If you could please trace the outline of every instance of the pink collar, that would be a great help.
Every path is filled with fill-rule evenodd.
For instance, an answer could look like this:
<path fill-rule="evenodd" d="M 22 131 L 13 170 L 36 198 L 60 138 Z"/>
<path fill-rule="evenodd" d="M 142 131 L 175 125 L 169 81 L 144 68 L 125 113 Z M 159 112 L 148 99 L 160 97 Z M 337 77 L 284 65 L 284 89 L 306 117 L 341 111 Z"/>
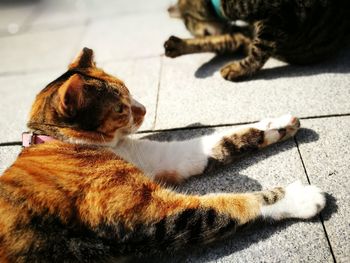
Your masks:
<path fill-rule="evenodd" d="M 28 147 L 32 145 L 40 144 L 51 141 L 55 140 L 54 138 L 46 135 L 40 135 L 28 132 L 24 132 L 23 134 L 22 132 L 22 146 L 24 147 Z"/>

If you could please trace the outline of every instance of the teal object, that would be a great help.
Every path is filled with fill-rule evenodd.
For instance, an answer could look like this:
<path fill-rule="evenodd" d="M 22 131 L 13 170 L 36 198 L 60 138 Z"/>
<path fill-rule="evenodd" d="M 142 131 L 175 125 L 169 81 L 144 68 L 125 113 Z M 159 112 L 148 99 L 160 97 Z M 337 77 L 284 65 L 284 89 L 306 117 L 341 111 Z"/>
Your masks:
<path fill-rule="evenodd" d="M 226 20 L 226 19 L 222 12 L 221 7 L 221 0 L 211 0 L 211 2 L 218 17 L 219 17 L 224 20 Z"/>

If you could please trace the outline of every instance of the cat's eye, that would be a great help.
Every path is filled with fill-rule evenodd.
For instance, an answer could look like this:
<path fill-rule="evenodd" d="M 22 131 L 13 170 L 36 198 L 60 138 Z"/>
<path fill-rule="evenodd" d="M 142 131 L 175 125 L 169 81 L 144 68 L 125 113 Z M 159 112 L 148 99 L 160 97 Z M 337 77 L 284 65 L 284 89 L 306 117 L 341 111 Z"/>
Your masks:
<path fill-rule="evenodd" d="M 124 112 L 123 111 L 123 105 L 119 104 L 117 104 L 114 108 L 115 112 L 120 113 Z"/>

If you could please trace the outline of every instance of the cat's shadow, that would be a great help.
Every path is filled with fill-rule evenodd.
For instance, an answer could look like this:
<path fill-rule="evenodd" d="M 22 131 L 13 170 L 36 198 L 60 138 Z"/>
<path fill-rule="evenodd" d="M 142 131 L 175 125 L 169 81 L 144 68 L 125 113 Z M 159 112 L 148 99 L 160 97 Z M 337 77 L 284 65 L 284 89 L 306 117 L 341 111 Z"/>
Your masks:
<path fill-rule="evenodd" d="M 292 149 L 296 147 L 295 141 L 288 140 L 251 155 L 242 158 L 231 165 L 222 168 L 205 175 L 205 176 L 194 177 L 189 180 L 183 185 L 178 187 L 177 191 L 193 194 L 202 194 L 216 192 L 238 192 L 257 191 L 262 190 L 262 185 L 255 179 L 247 176 L 243 173 L 247 168 L 257 163 L 270 158 L 275 155 Z M 215 261 L 223 257 L 245 249 L 259 242 L 268 238 L 299 221 L 297 220 L 289 220 L 276 224 L 260 221 L 253 224 L 248 228 L 238 232 L 233 237 L 204 248 L 194 248 L 183 252 L 179 252 L 176 256 L 162 255 L 159 257 L 152 257 L 148 259 L 143 258 L 142 262 L 184 262 L 191 258 L 196 258 L 200 261 Z M 216 131 L 212 128 L 190 128 L 186 130 L 182 130 L 156 133 L 142 137 L 144 138 L 159 141 L 179 140 L 180 141 L 194 138 L 210 134 Z M 298 144 L 302 144 L 316 141 L 320 138 L 314 130 L 302 128 L 298 135 Z M 325 209 L 322 213 L 322 220 L 326 221 L 330 219 L 333 213 L 337 211 L 336 199 L 332 195 L 327 195 L 327 205 Z M 321 217 L 316 217 L 313 222 L 318 223 Z M 265 174 L 268 171 L 258 171 Z M 137 258 L 132 261 L 137 262 Z M 195 127 L 198 125 L 190 125 Z"/>
<path fill-rule="evenodd" d="M 327 73 L 350 73 L 350 47 L 344 50 L 343 50 L 336 55 L 326 60 L 316 64 L 308 65 L 304 66 L 292 65 L 288 64 L 270 68 L 264 68 L 259 71 L 251 77 L 243 81 L 265 80 L 269 80 L 281 78 L 291 78 L 303 76 L 309 76 Z M 225 55 L 215 56 L 207 62 L 203 64 L 197 69 L 195 73 L 195 77 L 201 79 L 208 78 L 212 76 L 221 69 L 225 65 L 233 62 L 243 58 L 241 54 L 236 54 L 232 55 Z"/>

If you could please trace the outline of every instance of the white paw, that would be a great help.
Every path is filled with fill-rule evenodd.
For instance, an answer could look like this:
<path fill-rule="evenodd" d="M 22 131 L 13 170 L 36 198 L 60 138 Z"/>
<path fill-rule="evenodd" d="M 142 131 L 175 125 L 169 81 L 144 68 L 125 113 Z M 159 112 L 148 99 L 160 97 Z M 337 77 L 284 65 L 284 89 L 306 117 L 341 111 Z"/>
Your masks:
<path fill-rule="evenodd" d="M 260 130 L 279 129 L 283 129 L 292 128 L 297 130 L 300 126 L 300 122 L 298 118 L 290 114 L 286 114 L 281 116 L 277 118 L 270 118 L 264 119 L 257 123 L 256 122 L 256 127 L 262 129 Z"/>
<path fill-rule="evenodd" d="M 317 214 L 324 208 L 326 201 L 325 197 L 323 193 L 318 187 L 310 185 L 304 185 L 299 181 L 289 184 L 285 189 L 285 197 L 273 205 L 263 206 L 261 210 L 264 217 L 271 217 L 277 220 L 287 218 L 295 218 L 306 219 L 314 217 Z"/>
<path fill-rule="evenodd" d="M 300 127 L 300 122 L 298 118 L 291 115 L 292 114 L 288 114 L 277 118 L 273 118 L 265 119 L 257 123 L 255 127 L 261 130 L 265 131 L 265 140 L 267 144 L 271 144 L 279 141 L 287 139 L 295 135 L 298 130 Z"/>

